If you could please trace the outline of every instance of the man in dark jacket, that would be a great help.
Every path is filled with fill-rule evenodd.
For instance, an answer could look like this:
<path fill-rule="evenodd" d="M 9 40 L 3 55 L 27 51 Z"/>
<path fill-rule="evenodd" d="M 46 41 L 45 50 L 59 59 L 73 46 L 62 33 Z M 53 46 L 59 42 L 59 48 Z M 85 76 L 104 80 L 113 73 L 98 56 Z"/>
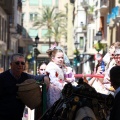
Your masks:
<path fill-rule="evenodd" d="M 16 84 L 19 84 L 23 82 L 27 79 L 33 79 L 41 81 L 44 80 L 44 83 L 45 81 L 48 86 L 49 82 L 49 78 L 46 76 L 42 75 L 36 76 L 23 72 L 25 68 L 25 59 L 23 55 L 18 53 L 12 55 L 10 63 L 11 69 L 7 70 L 0 74 L 0 120 L 22 120 L 23 113 L 25 106 L 25 105 L 17 96 L 17 92 L 18 88 L 17 88 Z"/>
<path fill-rule="evenodd" d="M 114 95 L 115 97 L 114 103 L 110 114 L 110 120 L 120 120 L 120 66 L 114 66 L 110 71 L 110 77 L 111 85 L 114 87 L 115 91 Z"/>

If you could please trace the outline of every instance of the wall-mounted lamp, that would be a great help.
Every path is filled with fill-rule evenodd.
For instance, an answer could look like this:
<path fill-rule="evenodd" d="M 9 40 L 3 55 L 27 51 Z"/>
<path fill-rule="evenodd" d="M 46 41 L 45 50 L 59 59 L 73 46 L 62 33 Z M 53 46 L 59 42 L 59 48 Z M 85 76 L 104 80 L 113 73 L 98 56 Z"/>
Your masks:
<path fill-rule="evenodd" d="M 35 38 L 35 44 L 38 45 L 39 39 L 38 34 Z"/>
<path fill-rule="evenodd" d="M 77 49 L 79 44 L 76 40 L 74 44 L 76 49 Z"/>
<path fill-rule="evenodd" d="M 99 43 L 102 39 L 102 32 L 100 31 L 99 30 L 96 34 L 95 38 Z"/>

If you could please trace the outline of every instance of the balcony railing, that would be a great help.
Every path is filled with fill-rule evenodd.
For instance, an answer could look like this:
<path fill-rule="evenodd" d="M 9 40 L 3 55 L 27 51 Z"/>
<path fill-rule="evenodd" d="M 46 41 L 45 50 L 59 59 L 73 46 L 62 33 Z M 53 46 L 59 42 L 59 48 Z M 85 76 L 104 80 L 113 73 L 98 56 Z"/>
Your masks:
<path fill-rule="evenodd" d="M 103 15 L 104 14 L 108 12 L 108 8 L 109 4 L 108 0 L 101 0 L 100 5 L 100 11 Z"/>

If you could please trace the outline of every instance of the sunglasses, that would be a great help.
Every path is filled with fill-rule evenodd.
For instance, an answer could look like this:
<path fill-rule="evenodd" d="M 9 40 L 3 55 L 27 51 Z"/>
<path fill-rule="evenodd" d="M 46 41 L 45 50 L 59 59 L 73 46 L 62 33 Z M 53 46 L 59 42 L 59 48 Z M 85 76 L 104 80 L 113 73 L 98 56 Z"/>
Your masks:
<path fill-rule="evenodd" d="M 116 54 L 112 57 L 115 59 L 120 59 L 120 54 Z"/>
<path fill-rule="evenodd" d="M 17 65 L 21 65 L 19 64 L 24 65 L 25 65 L 25 62 L 21 62 L 17 61 L 18 62 L 13 62 Z"/>

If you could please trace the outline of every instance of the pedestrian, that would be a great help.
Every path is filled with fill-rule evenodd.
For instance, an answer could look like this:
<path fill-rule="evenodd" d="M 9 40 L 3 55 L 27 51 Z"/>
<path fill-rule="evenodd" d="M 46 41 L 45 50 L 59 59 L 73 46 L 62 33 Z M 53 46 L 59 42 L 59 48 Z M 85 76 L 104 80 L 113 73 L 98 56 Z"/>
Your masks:
<path fill-rule="evenodd" d="M 62 68 L 64 60 L 64 55 L 62 50 L 60 49 L 53 48 L 53 50 L 48 50 L 47 53 L 49 56 L 51 60 L 48 64 L 46 68 L 46 73 L 49 75 L 50 79 L 50 85 L 48 89 L 47 101 L 48 107 L 48 108 L 52 106 L 60 97 L 61 92 L 65 83 L 64 76 L 63 68 Z"/>
<path fill-rule="evenodd" d="M 71 82 L 71 80 L 69 79 L 65 79 L 64 72 L 67 70 L 65 70 L 66 65 L 63 64 L 67 62 L 65 61 L 64 60 L 64 54 L 63 50 L 58 47 L 55 47 L 50 49 L 47 52 L 48 56 L 50 57 L 50 61 L 47 66 L 46 68 L 46 72 L 49 76 L 50 80 L 50 85 L 48 89 L 47 100 L 48 108 L 52 106 L 60 97 L 61 96 L 61 92 L 64 86 L 67 82 Z M 67 58 L 66 60 L 68 61 Z"/>
<path fill-rule="evenodd" d="M 95 88 L 96 91 L 103 94 L 107 94 L 107 90 L 105 89 L 102 83 L 103 83 L 103 78 L 96 78 L 95 77 L 91 78 L 88 82 L 88 84 L 94 88 Z M 104 75 L 104 71 L 103 73 L 101 66 L 101 61 L 99 61 L 95 68 L 95 74 L 98 75 Z"/>
<path fill-rule="evenodd" d="M 112 109 L 110 113 L 110 119 L 108 120 L 120 120 L 120 66 L 113 66 L 115 67 L 111 68 L 110 73 L 110 78 L 111 84 L 115 90 L 114 94 L 115 100 L 114 98 L 114 103 Z"/>
<path fill-rule="evenodd" d="M 25 104 L 17 97 L 18 87 L 17 88 L 16 84 L 20 84 L 26 80 L 27 79 L 34 79 L 39 81 L 43 81 L 42 80 L 47 84 L 49 83 L 49 79 L 48 76 L 42 75 L 36 76 L 23 72 L 25 68 L 25 58 L 22 54 L 18 53 L 11 55 L 10 64 L 11 68 L 8 70 L 7 70 L 0 74 L 0 120 L 22 120 L 24 110 L 25 106 Z"/>
<path fill-rule="evenodd" d="M 34 111 L 35 115 L 35 120 L 39 120 L 37 119 L 41 117 L 43 113 L 42 108 L 43 110 L 43 104 L 38 106 L 35 108 L 35 112 L 34 110 L 30 110 L 29 108 L 29 113 L 31 113 L 31 116 Z M 43 61 L 43 62 L 40 63 L 38 67 L 38 75 L 45 75 L 46 74 L 45 70 L 46 70 L 47 63 Z M 45 100 L 46 92 L 44 91 L 43 95 L 44 93 L 44 102 Z M 48 89 L 47 87 L 46 91 Z M 41 86 L 40 85 L 40 87 L 41 87 Z M 43 89 L 42 88 L 42 90 L 43 90 Z M 29 115 L 30 117 L 30 114 Z"/>
<path fill-rule="evenodd" d="M 41 62 L 38 67 L 38 73 L 39 75 L 44 74 L 45 74 L 45 71 L 47 64 L 46 62 Z"/>

